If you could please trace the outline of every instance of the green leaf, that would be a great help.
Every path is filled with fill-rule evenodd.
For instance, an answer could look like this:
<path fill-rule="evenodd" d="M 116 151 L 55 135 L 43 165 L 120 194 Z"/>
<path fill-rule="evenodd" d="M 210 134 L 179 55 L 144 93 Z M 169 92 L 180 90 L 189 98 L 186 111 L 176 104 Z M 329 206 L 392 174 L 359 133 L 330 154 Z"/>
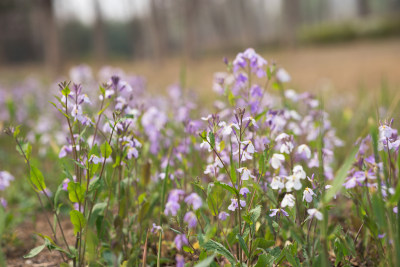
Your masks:
<path fill-rule="evenodd" d="M 30 180 L 33 185 L 34 185 L 34 189 L 38 192 L 42 191 L 46 189 L 46 185 L 45 184 L 43 175 L 38 168 L 32 165 L 31 164 L 30 176 Z"/>
<path fill-rule="evenodd" d="M 286 250 L 286 258 L 291 265 L 292 266 L 296 267 L 300 267 L 300 263 L 298 258 L 293 257 L 293 256 L 289 250 Z"/>
<path fill-rule="evenodd" d="M 211 212 L 213 216 L 217 216 L 218 214 L 218 210 L 220 210 L 223 203 L 226 195 L 226 191 L 223 188 L 219 187 L 212 186 L 211 182 L 208 186 L 207 195 L 207 197 L 206 201 Z"/>
<path fill-rule="evenodd" d="M 74 227 L 74 234 L 77 235 L 77 233 L 81 231 L 85 226 L 86 224 L 86 220 L 82 213 L 76 210 L 71 210 L 70 213 L 70 219 Z"/>
<path fill-rule="evenodd" d="M 259 205 L 254 208 L 255 209 L 250 210 L 251 219 L 253 222 L 254 224 L 257 221 L 261 214 L 261 205 Z"/>
<path fill-rule="evenodd" d="M 58 206 L 58 202 L 60 194 L 61 194 L 62 191 L 63 193 L 63 184 L 60 184 L 58 187 L 56 192 L 54 196 L 54 205 L 55 207 Z"/>
<path fill-rule="evenodd" d="M 358 151 L 358 146 L 355 146 L 350 153 L 336 174 L 332 184 L 332 187 L 327 190 L 324 197 L 323 201 L 324 203 L 328 203 L 336 194 L 340 192 L 343 187 L 343 182 L 344 184 L 348 172 L 352 166 L 353 163 L 356 155 Z"/>
<path fill-rule="evenodd" d="M 254 242 L 254 248 L 261 248 L 265 250 L 266 249 L 274 245 L 275 243 L 275 241 L 273 240 L 267 240 L 263 238 L 256 238 Z"/>
<path fill-rule="evenodd" d="M 248 248 L 246 244 L 246 243 L 241 235 L 237 234 L 237 236 L 240 246 L 248 258 L 249 258 L 249 253 Z"/>
<path fill-rule="evenodd" d="M 102 114 L 108 107 L 110 103 L 111 102 L 108 102 L 103 109 L 100 110 L 97 114 L 98 116 Z"/>
<path fill-rule="evenodd" d="M 67 83 L 65 83 L 64 86 L 63 90 L 62 88 L 62 93 L 64 96 L 68 96 L 70 93 L 71 92 Z"/>
<path fill-rule="evenodd" d="M 237 262 L 236 261 L 234 257 L 228 249 L 226 248 L 221 244 L 215 241 L 211 240 L 208 240 L 203 246 L 204 249 L 214 252 L 223 256 L 233 265 Z"/>
<path fill-rule="evenodd" d="M 106 142 L 104 143 L 100 146 L 100 150 L 103 157 L 106 158 L 110 156 L 112 152 L 112 149 L 110 145 Z"/>
<path fill-rule="evenodd" d="M 95 222 L 98 216 L 102 214 L 103 214 L 104 211 L 107 205 L 107 203 L 106 202 L 102 202 L 100 203 L 96 203 L 93 208 L 92 215 L 90 219 L 90 223 Z"/>
<path fill-rule="evenodd" d="M 44 243 L 43 245 L 33 248 L 28 254 L 23 256 L 25 258 L 30 258 L 34 257 L 40 253 L 46 246 Z"/>
<path fill-rule="evenodd" d="M 63 111 L 59 108 L 57 106 L 54 102 L 49 102 L 63 115 L 65 116 L 63 117 L 69 118 L 69 116 Z"/>
<path fill-rule="evenodd" d="M 212 148 L 215 148 L 215 137 L 213 132 L 211 130 L 209 133 L 209 141 Z"/>
<path fill-rule="evenodd" d="M 20 154 L 21 155 L 23 156 L 25 154 L 26 157 L 29 161 L 31 154 L 32 150 L 32 146 L 28 143 L 25 143 L 21 145 L 22 151 L 21 150 L 19 146 L 17 144 L 16 150 L 17 148 L 17 150 Z"/>
<path fill-rule="evenodd" d="M 182 232 L 180 232 L 180 231 L 170 227 L 169 226 L 170 230 L 171 230 L 177 234 L 182 234 Z"/>
<path fill-rule="evenodd" d="M 89 186 L 89 192 L 92 192 L 97 189 L 102 185 L 102 181 L 104 181 L 97 176 L 91 180 Z"/>
<path fill-rule="evenodd" d="M 232 92 L 233 91 L 229 91 L 228 96 L 228 100 L 231 106 L 235 106 L 235 97 Z"/>
<path fill-rule="evenodd" d="M 16 125 L 13 136 L 15 138 L 19 135 L 20 131 L 20 129 L 21 125 L 18 125 L 17 127 Z"/>
<path fill-rule="evenodd" d="M 226 190 L 232 193 L 232 194 L 236 196 L 236 195 L 240 193 L 239 192 L 236 188 L 229 186 L 228 184 L 222 183 L 218 181 L 212 183 L 216 186 L 217 186 L 221 187 Z"/>
<path fill-rule="evenodd" d="M 211 265 L 214 261 L 215 255 L 211 255 L 213 256 L 208 257 L 195 265 L 194 267 L 207 267 Z"/>
<path fill-rule="evenodd" d="M 85 191 L 85 188 L 81 185 L 79 183 L 73 182 L 69 182 L 68 185 L 67 189 L 69 194 L 69 198 L 71 202 L 82 203 L 83 203 Z"/>
<path fill-rule="evenodd" d="M 264 254 L 260 255 L 256 264 L 254 267 L 260 267 L 271 266 L 275 259 L 271 254 Z"/>
<path fill-rule="evenodd" d="M 6 215 L 4 210 L 2 206 L 0 206 L 0 237 L 2 237 L 3 232 L 5 228 L 6 220 Z"/>

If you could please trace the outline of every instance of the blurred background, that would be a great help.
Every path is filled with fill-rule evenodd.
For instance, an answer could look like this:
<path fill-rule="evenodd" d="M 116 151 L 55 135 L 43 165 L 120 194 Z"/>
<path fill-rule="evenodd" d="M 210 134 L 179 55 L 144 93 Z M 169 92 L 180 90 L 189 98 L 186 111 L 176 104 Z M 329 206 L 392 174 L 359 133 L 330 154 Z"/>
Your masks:
<path fill-rule="evenodd" d="M 96 71 L 103 65 L 113 65 L 146 77 L 151 82 L 148 87 L 161 90 L 171 83 L 176 82 L 184 70 L 188 85 L 210 91 L 214 72 L 226 70 L 221 60 L 225 56 L 232 60 L 236 53 L 252 46 L 267 59 L 276 61 L 292 75 L 292 84 L 302 90 L 318 90 L 329 87 L 344 91 L 362 86 L 373 88 L 380 86 L 383 81 L 388 80 L 394 85 L 400 84 L 400 0 L 204 0 L 0 0 L 0 78 L 3 83 L 13 82 L 28 74 L 53 79 L 68 74 L 68 69 L 73 65 L 86 63 Z"/>

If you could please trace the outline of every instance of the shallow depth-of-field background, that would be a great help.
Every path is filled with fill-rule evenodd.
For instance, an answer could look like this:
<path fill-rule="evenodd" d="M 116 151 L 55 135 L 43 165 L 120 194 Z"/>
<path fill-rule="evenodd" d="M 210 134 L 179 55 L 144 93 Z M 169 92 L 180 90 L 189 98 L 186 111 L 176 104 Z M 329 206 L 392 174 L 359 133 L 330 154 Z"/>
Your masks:
<path fill-rule="evenodd" d="M 136 75 L 145 85 L 145 91 L 154 98 L 168 95 L 170 85 L 179 84 L 189 96 L 192 92 L 197 98 L 195 112 L 200 119 L 206 109 L 212 112 L 217 93 L 213 89 L 214 73 L 226 71 L 225 57 L 232 61 L 238 53 L 251 46 L 270 63 L 275 62 L 290 74 L 292 80 L 284 86 L 300 92 L 311 92 L 322 101 L 338 136 L 346 145 L 335 150 L 338 166 L 342 163 L 351 150 L 358 137 L 368 135 L 370 119 L 394 119 L 394 128 L 398 128 L 400 120 L 400 0 L 375 1 L 361 0 L 346 1 L 278 0 L 247 1 L 241 0 L 228 1 L 224 0 L 112 1 L 105 0 L 77 1 L 50 0 L 22 1 L 4 0 L 0 4 L 0 127 L 4 129 L 9 125 L 21 125 L 21 130 L 34 144 L 32 155 L 37 156 L 34 163 L 40 166 L 45 175 L 50 191 L 55 192 L 64 178 L 60 164 L 56 164 L 60 148 L 54 141 L 57 137 L 43 137 L 51 127 L 46 123 L 59 117 L 57 111 L 49 102 L 59 92 L 57 83 L 71 78 L 70 68 L 83 64 L 89 67 L 97 83 L 107 82 L 111 78 L 98 73 L 108 65 L 129 75 Z M 51 206 L 45 203 L 45 212 L 41 209 L 35 194 L 27 180 L 25 162 L 15 149 L 15 145 L 9 137 L 0 133 L 0 171 L 9 171 L 15 178 L 5 190 L 0 189 L 0 198 L 6 200 L 5 210 L 8 216 L 0 223 L 1 247 L 8 266 L 56 266 L 59 262 L 59 253 L 43 252 L 31 260 L 23 258 L 32 248 L 42 243 L 38 232 L 51 235 L 43 215 L 51 212 Z M 348 212 L 349 231 L 357 230 L 362 223 L 350 209 L 351 201 L 346 201 L 336 212 Z M 67 241 L 74 242 L 75 238 L 68 216 L 63 216 L 61 224 L 65 225 Z M 365 254 L 352 263 L 374 266 Z M 166 233 L 166 239 L 172 241 L 174 233 Z M 162 256 L 168 258 L 167 248 Z"/>

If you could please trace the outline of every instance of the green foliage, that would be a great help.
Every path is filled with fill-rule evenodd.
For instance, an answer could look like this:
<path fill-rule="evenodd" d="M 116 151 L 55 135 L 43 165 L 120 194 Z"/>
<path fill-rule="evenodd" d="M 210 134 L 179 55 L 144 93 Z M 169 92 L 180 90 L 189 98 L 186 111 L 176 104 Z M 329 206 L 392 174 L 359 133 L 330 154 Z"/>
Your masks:
<path fill-rule="evenodd" d="M 236 260 L 229 250 L 227 249 L 221 244 L 213 240 L 209 240 L 202 246 L 205 250 L 214 252 L 225 257 L 231 264 L 235 264 L 236 262 Z"/>

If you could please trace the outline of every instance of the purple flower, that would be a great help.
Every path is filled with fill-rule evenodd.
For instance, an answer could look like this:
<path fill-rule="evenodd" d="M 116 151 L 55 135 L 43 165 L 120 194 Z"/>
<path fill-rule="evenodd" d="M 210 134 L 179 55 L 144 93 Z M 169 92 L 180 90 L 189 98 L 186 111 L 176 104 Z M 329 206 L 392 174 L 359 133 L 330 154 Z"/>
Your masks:
<path fill-rule="evenodd" d="M 93 162 L 92 163 L 97 165 L 98 164 L 104 161 L 104 158 L 100 158 L 93 154 L 92 154 L 89 159 L 89 162 Z"/>
<path fill-rule="evenodd" d="M 228 216 L 231 216 L 226 212 L 222 211 L 218 216 L 218 217 L 221 221 L 225 221 L 226 220 Z"/>
<path fill-rule="evenodd" d="M 9 182 L 14 180 L 14 178 L 9 172 L 5 171 L 0 171 L 0 191 L 2 191 L 6 189 L 10 184 L 11 183 Z"/>
<path fill-rule="evenodd" d="M 153 223 L 151 231 L 153 233 L 161 232 L 163 231 L 161 226 L 159 226 L 154 223 Z"/>
<path fill-rule="evenodd" d="M 276 216 L 280 214 L 281 214 L 287 217 L 288 216 L 290 215 L 283 209 L 277 208 L 279 209 L 270 209 L 271 212 L 269 216 L 272 217 Z"/>
<path fill-rule="evenodd" d="M 199 209 L 202 205 L 202 199 L 195 193 L 191 193 L 190 195 L 185 198 L 185 201 L 188 205 L 192 205 L 193 209 L 195 210 Z"/>
<path fill-rule="evenodd" d="M 181 250 L 183 246 L 184 245 L 188 245 L 188 241 L 187 237 L 183 234 L 179 234 L 175 237 L 174 241 L 175 245 L 178 250 Z"/>
<path fill-rule="evenodd" d="M 181 197 L 182 196 L 186 193 L 182 190 L 180 189 L 174 189 L 170 191 L 168 198 L 168 202 L 171 201 L 176 202 L 180 201 Z"/>
<path fill-rule="evenodd" d="M 61 149 L 59 153 L 59 158 L 62 158 L 66 156 L 67 154 L 72 152 L 72 147 L 70 146 L 66 146 L 64 145 Z"/>
<path fill-rule="evenodd" d="M 354 177 L 350 177 L 344 184 L 345 188 L 348 189 L 354 188 L 357 184 L 356 178 Z"/>
<path fill-rule="evenodd" d="M 174 201 L 168 201 L 166 204 L 164 212 L 164 214 L 168 216 L 169 215 L 176 216 L 178 211 L 180 208 L 180 204 Z"/>
<path fill-rule="evenodd" d="M 228 208 L 228 210 L 234 211 L 239 208 L 238 202 L 238 200 L 236 199 L 231 199 L 231 203 Z M 240 208 L 242 208 L 246 206 L 246 202 L 244 200 L 240 200 L 240 206 L 241 206 Z"/>
<path fill-rule="evenodd" d="M 78 211 L 83 212 L 84 207 L 83 206 L 82 204 L 79 208 L 79 203 L 74 203 L 74 209 Z"/>
<path fill-rule="evenodd" d="M 4 198 L 0 198 L 0 205 L 4 207 L 5 209 L 7 206 L 7 202 Z"/>
<path fill-rule="evenodd" d="M 195 214 L 193 214 L 195 213 L 190 211 L 186 213 L 184 217 L 184 221 L 188 223 L 188 227 L 191 228 L 195 228 L 197 224 L 197 219 Z"/>
<path fill-rule="evenodd" d="M 184 257 L 181 255 L 177 254 L 175 260 L 176 258 L 176 267 L 184 267 L 185 261 L 184 262 Z"/>
<path fill-rule="evenodd" d="M 239 193 L 246 198 L 248 193 L 250 193 L 249 189 L 245 187 L 244 187 L 240 189 Z"/>

